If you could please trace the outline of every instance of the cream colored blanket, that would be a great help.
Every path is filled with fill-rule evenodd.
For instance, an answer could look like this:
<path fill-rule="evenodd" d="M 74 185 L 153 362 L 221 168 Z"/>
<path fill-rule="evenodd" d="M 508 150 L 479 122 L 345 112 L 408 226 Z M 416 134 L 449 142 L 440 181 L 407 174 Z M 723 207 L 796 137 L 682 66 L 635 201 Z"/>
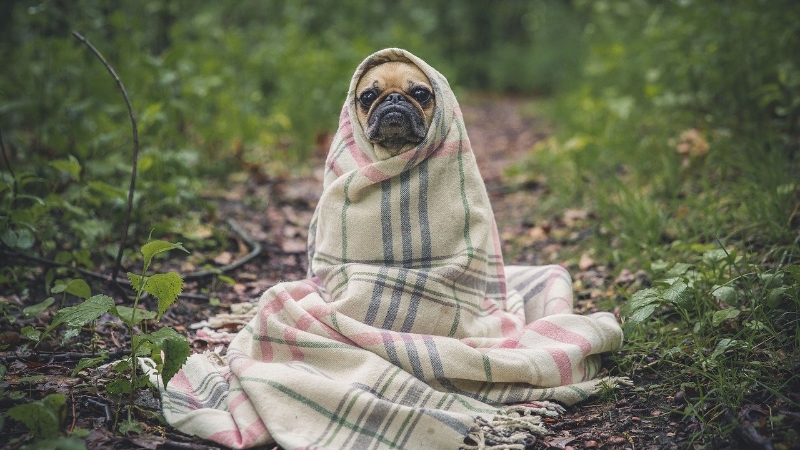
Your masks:
<path fill-rule="evenodd" d="M 553 400 L 569 406 L 600 390 L 603 381 L 593 380 L 599 369 L 599 354 L 620 348 L 623 333 L 611 313 L 584 316 L 573 314 L 570 275 L 560 266 L 524 267 L 504 266 L 494 216 L 471 149 L 458 104 L 445 78 L 422 60 L 401 49 L 387 49 L 369 56 L 355 72 L 325 166 L 324 189 L 310 227 L 308 279 L 278 284 L 263 294 L 254 317 L 232 341 L 224 359 L 213 353 L 192 356 L 181 372 L 172 379 L 162 397 L 165 418 L 178 429 L 239 449 L 277 441 L 283 448 L 348 449 L 392 449 L 523 448 L 530 434 L 543 434 L 540 415 L 556 415 L 561 408 Z M 393 157 L 374 151 L 355 117 L 355 87 L 361 75 L 372 66 L 394 60 L 412 61 L 426 73 L 433 85 L 436 107 L 427 138 L 412 150 Z"/>

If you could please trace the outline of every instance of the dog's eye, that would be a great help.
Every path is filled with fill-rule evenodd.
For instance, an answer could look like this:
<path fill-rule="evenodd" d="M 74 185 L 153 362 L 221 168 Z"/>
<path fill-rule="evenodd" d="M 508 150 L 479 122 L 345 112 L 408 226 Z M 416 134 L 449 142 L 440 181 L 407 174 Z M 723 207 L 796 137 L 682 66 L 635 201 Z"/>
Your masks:
<path fill-rule="evenodd" d="M 411 94 L 417 101 L 423 104 L 429 101 L 432 95 L 430 91 L 422 87 L 418 87 L 413 90 Z"/>
<path fill-rule="evenodd" d="M 359 101 L 364 108 L 369 108 L 373 102 L 377 99 L 378 95 L 374 90 L 368 90 L 364 92 L 359 96 Z"/>

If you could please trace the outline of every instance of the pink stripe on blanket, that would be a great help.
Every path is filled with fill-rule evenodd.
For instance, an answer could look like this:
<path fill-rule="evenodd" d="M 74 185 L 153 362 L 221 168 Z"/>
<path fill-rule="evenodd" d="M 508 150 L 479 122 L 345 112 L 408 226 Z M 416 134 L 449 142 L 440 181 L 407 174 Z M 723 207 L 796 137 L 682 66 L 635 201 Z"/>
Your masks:
<path fill-rule="evenodd" d="M 365 167 L 370 166 L 373 162 L 371 158 L 356 144 L 353 133 L 353 128 L 351 119 L 348 114 L 345 118 L 344 113 L 340 125 L 341 138 L 358 167 L 362 169 Z"/>
<path fill-rule="evenodd" d="M 590 354 L 592 350 L 592 345 L 590 341 L 583 336 L 567 329 L 554 324 L 544 319 L 533 322 L 530 326 L 530 329 L 553 340 L 567 344 L 570 344 L 579 347 L 584 356 Z"/>
<path fill-rule="evenodd" d="M 233 399 L 229 398 L 228 403 L 228 408 L 231 414 L 234 414 L 240 405 L 247 403 L 249 400 L 248 394 L 244 392 L 240 392 L 237 396 L 236 394 Z"/>
<path fill-rule="evenodd" d="M 427 148 L 430 153 L 425 158 L 441 158 L 456 155 L 464 151 L 464 149 L 459 141 L 443 142 L 438 148 L 434 149 Z M 397 156 L 400 158 L 406 160 L 411 160 L 419 157 L 415 150 L 409 150 Z"/>
<path fill-rule="evenodd" d="M 267 429 L 263 422 L 259 419 L 241 431 L 238 429 L 226 431 L 221 431 L 213 434 L 207 439 L 235 448 L 244 448 L 251 447 L 258 443 Z"/>
<path fill-rule="evenodd" d="M 359 172 L 365 177 L 374 183 L 379 183 L 391 177 L 376 168 L 372 165 L 368 165 L 366 166 L 360 167 Z"/>
<path fill-rule="evenodd" d="M 572 364 L 569 357 L 566 352 L 560 349 L 550 348 L 547 351 L 553 359 L 560 374 L 560 385 L 567 385 L 573 383 L 572 370 Z"/>
<path fill-rule="evenodd" d="M 557 289 L 557 283 L 562 282 L 566 284 L 565 279 L 569 280 L 569 273 L 562 267 L 556 266 L 558 269 L 552 271 L 546 282 L 546 286 L 541 295 L 545 298 L 550 299 L 545 306 L 544 316 L 564 313 L 568 313 L 572 312 L 572 298 L 568 299 L 558 295 L 552 294 L 550 290 Z M 571 293 L 571 286 L 567 286 L 567 291 Z"/>
<path fill-rule="evenodd" d="M 490 263 L 494 257 L 497 263 L 495 267 L 496 271 L 498 287 L 501 294 L 502 295 L 504 310 L 508 311 L 507 298 L 507 291 L 505 271 L 503 263 L 502 252 L 502 245 L 500 239 L 499 232 L 495 221 L 492 221 L 492 236 L 493 242 L 492 244 L 496 253 L 495 255 L 487 255 Z"/>
<path fill-rule="evenodd" d="M 305 297 L 310 294 L 318 293 L 318 285 L 309 280 L 304 280 L 298 283 L 294 288 L 289 291 L 290 294 L 294 299 L 299 300 Z"/>
<path fill-rule="evenodd" d="M 247 370 L 254 365 L 261 362 L 243 354 L 239 352 L 232 352 L 228 354 L 228 364 L 231 368 L 236 370 L 238 374 Z"/>
<path fill-rule="evenodd" d="M 297 344 L 297 339 L 298 329 L 294 328 L 289 328 L 287 327 L 284 331 L 284 344 L 290 352 L 292 356 L 291 361 L 303 361 L 304 357 L 304 354 L 300 347 Z"/>
<path fill-rule="evenodd" d="M 188 393 L 194 393 L 195 389 L 190 380 L 186 377 L 185 373 L 182 369 L 170 379 L 169 384 L 170 389 L 173 389 L 181 392 Z"/>
<path fill-rule="evenodd" d="M 261 328 L 257 333 L 261 336 L 269 336 L 270 334 L 267 328 L 270 323 L 268 316 L 278 313 L 284 309 L 284 305 L 288 302 L 294 302 L 294 300 L 288 292 L 284 291 L 279 291 L 273 300 L 265 304 L 259 313 Z M 267 339 L 262 339 L 259 344 L 262 357 L 265 362 L 271 362 L 274 358 L 274 352 L 271 341 Z"/>

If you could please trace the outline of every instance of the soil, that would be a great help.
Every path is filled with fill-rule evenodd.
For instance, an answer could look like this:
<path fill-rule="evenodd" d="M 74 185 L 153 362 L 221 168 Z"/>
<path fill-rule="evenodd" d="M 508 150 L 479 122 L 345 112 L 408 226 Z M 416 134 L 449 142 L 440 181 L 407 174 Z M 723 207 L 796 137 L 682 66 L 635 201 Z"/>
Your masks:
<path fill-rule="evenodd" d="M 532 147 L 550 132 L 548 123 L 529 112 L 530 100 L 510 98 L 470 97 L 462 106 L 470 138 L 488 188 L 502 238 L 507 241 L 506 262 L 520 264 L 564 264 L 574 274 L 578 312 L 594 311 L 598 298 L 615 297 L 614 284 L 647 283 L 646 276 L 633 270 L 613 276 L 608 268 L 593 262 L 590 253 L 581 253 L 586 237 L 597 228 L 591 213 L 577 209 L 563 211 L 551 217 L 542 217 L 536 208 L 548 194 L 546 183 L 537 179 L 524 183 L 511 183 L 504 176 L 504 169 L 530 156 Z M 212 194 L 218 204 L 218 227 L 225 227 L 223 219 L 233 218 L 243 230 L 242 235 L 232 234 L 231 247 L 213 258 L 218 264 L 228 264 L 242 258 L 251 248 L 245 234 L 261 245 L 261 253 L 244 264 L 224 274 L 236 281 L 231 286 L 214 277 L 186 281 L 183 295 L 163 317 L 163 324 L 189 336 L 197 353 L 216 344 L 195 338 L 190 325 L 229 309 L 229 305 L 257 299 L 263 291 L 280 281 L 306 277 L 306 230 L 321 189 L 321 163 L 325 152 L 322 147 L 314 157 L 316 169 L 302 176 L 279 178 L 253 177 Z M 766 413 L 757 408 L 749 412 L 752 422 L 744 421 L 734 432 L 707 442 L 691 442 L 691 437 L 703 424 L 683 421 L 675 411 L 681 409 L 682 393 L 660 391 L 658 374 L 646 370 L 651 360 L 645 359 L 634 373 L 621 374 L 631 376 L 635 386 L 620 388 L 596 400 L 567 408 L 567 413 L 560 418 L 547 420 L 552 434 L 540 438 L 528 448 L 593 449 L 772 448 L 760 435 L 758 422 Z M 23 392 L 32 400 L 54 392 L 64 392 L 68 398 L 63 424 L 68 431 L 77 428 L 91 430 L 85 444 L 90 448 L 216 448 L 215 444 L 187 436 L 159 422 L 156 415 L 141 414 L 138 418 L 144 431 L 138 435 L 122 435 L 112 431 L 119 405 L 101 389 L 109 379 L 102 371 L 84 370 L 74 377 L 69 375 L 82 355 L 53 341 L 32 353 L 19 333 L 23 325 L 48 323 L 50 316 L 9 322 L 0 319 L 2 325 L 0 361 L 8 370 L 2 385 L 4 393 Z M 129 340 L 124 327 L 112 321 L 100 321 L 96 330 L 102 338 L 91 346 L 121 355 Z M 7 419 L 0 440 L 1 448 L 19 448 L 10 441 L 24 435 L 24 428 Z M 34 294 L 0 293 L 8 301 L 28 306 L 42 300 Z M 158 398 L 144 393 L 136 402 L 146 410 L 159 411 Z M 19 402 L 6 395 L 0 402 L 2 411 Z M 614 357 L 609 357 L 604 365 L 617 375 Z M 188 262 L 178 269 L 183 273 L 197 269 Z M 208 301 L 209 292 L 219 303 Z M 564 256 L 578 253 L 581 259 Z"/>

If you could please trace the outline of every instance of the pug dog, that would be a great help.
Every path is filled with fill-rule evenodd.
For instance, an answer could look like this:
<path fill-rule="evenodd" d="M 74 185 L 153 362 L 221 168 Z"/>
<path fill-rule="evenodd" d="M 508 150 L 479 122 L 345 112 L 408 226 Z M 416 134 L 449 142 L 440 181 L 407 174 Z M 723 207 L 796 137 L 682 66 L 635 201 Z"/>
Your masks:
<path fill-rule="evenodd" d="M 408 62 L 392 61 L 380 64 L 368 70 L 358 82 L 356 90 L 356 106 L 358 119 L 369 141 L 382 147 L 393 157 L 419 144 L 425 137 L 430 126 L 435 105 L 435 100 L 431 83 L 425 74 L 415 64 Z"/>

